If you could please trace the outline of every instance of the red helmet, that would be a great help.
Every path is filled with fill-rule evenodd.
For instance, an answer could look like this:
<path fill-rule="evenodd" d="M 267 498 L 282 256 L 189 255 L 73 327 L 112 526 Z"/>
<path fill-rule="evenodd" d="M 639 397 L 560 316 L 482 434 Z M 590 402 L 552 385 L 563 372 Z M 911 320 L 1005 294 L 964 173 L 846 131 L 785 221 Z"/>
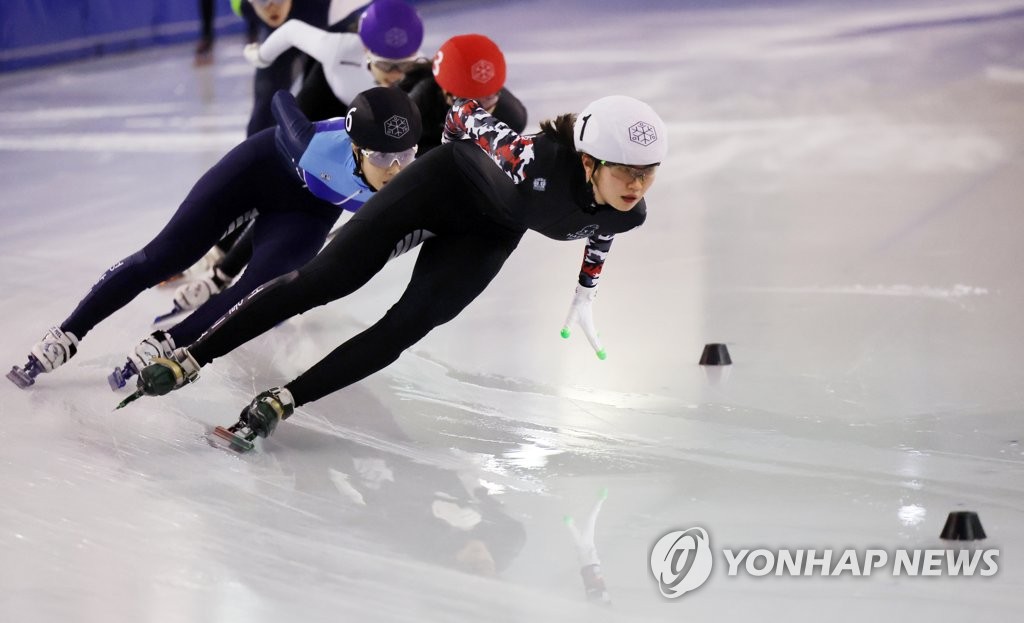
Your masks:
<path fill-rule="evenodd" d="M 488 37 L 478 34 L 466 34 L 452 37 L 443 44 L 435 55 L 433 62 L 433 73 L 437 82 L 445 91 L 458 97 L 471 98 L 479 98 L 494 95 L 503 87 L 506 75 L 506 69 L 504 57 L 498 46 Z"/>

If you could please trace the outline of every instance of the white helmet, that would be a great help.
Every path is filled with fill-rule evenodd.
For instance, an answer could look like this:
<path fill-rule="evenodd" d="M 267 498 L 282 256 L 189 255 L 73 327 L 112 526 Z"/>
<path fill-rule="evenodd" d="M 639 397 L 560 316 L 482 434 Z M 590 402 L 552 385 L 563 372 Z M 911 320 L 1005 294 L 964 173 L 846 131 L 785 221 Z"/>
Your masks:
<path fill-rule="evenodd" d="M 664 160 L 668 149 L 667 129 L 662 119 L 648 104 L 628 96 L 614 95 L 601 98 L 589 104 L 578 116 L 574 124 L 574 138 L 577 151 L 586 153 L 599 160 L 637 166 L 659 163 Z"/>

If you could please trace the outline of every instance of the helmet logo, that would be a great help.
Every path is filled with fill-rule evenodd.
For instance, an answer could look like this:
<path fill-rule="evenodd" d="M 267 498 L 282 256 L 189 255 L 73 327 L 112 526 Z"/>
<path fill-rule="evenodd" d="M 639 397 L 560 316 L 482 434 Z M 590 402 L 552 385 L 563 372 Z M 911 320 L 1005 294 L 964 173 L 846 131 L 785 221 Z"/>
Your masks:
<path fill-rule="evenodd" d="M 404 117 L 398 115 L 394 115 L 384 122 L 384 131 L 387 136 L 397 139 L 402 137 L 410 131 L 410 126 L 408 120 Z"/>
<path fill-rule="evenodd" d="M 645 146 L 649 145 L 656 141 L 658 137 L 653 126 L 643 121 L 640 121 L 629 127 L 629 141 Z"/>
<path fill-rule="evenodd" d="M 491 81 L 494 77 L 496 72 L 493 64 L 489 61 L 485 59 L 481 59 L 472 65 L 471 70 L 471 77 L 474 81 L 485 84 Z"/>
<path fill-rule="evenodd" d="M 388 46 L 398 48 L 404 46 L 408 41 L 408 35 L 404 29 L 397 27 L 393 27 L 385 32 L 384 39 Z"/>

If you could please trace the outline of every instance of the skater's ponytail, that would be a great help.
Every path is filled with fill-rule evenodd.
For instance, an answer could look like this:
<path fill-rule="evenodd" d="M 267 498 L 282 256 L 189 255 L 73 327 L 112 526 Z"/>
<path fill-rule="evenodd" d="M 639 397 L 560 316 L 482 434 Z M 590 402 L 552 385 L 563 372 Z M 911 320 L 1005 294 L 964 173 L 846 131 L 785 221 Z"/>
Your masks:
<path fill-rule="evenodd" d="M 566 113 L 559 116 L 552 120 L 550 119 L 541 122 L 540 127 L 543 134 L 559 143 L 574 148 L 573 129 L 576 118 L 576 113 Z"/>

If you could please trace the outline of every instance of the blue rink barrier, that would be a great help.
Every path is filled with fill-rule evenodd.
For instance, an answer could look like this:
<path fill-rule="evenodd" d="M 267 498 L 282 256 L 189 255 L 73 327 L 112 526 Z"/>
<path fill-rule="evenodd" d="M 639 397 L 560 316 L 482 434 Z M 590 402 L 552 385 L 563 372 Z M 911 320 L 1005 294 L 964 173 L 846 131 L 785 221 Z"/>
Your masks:
<path fill-rule="evenodd" d="M 0 72 L 28 68 L 165 44 L 176 43 L 198 39 L 200 28 L 198 0 L 0 0 Z M 232 12 L 229 0 L 216 0 L 214 29 L 217 35 L 244 31 L 244 21 Z M 431 0 L 412 0 L 417 5 Z"/>
<path fill-rule="evenodd" d="M 198 39 L 200 27 L 198 0 L 3 0 L 0 4 L 0 71 L 26 68 L 164 44 Z M 245 23 L 232 12 L 228 0 L 215 4 L 215 33 L 242 32 Z"/>

